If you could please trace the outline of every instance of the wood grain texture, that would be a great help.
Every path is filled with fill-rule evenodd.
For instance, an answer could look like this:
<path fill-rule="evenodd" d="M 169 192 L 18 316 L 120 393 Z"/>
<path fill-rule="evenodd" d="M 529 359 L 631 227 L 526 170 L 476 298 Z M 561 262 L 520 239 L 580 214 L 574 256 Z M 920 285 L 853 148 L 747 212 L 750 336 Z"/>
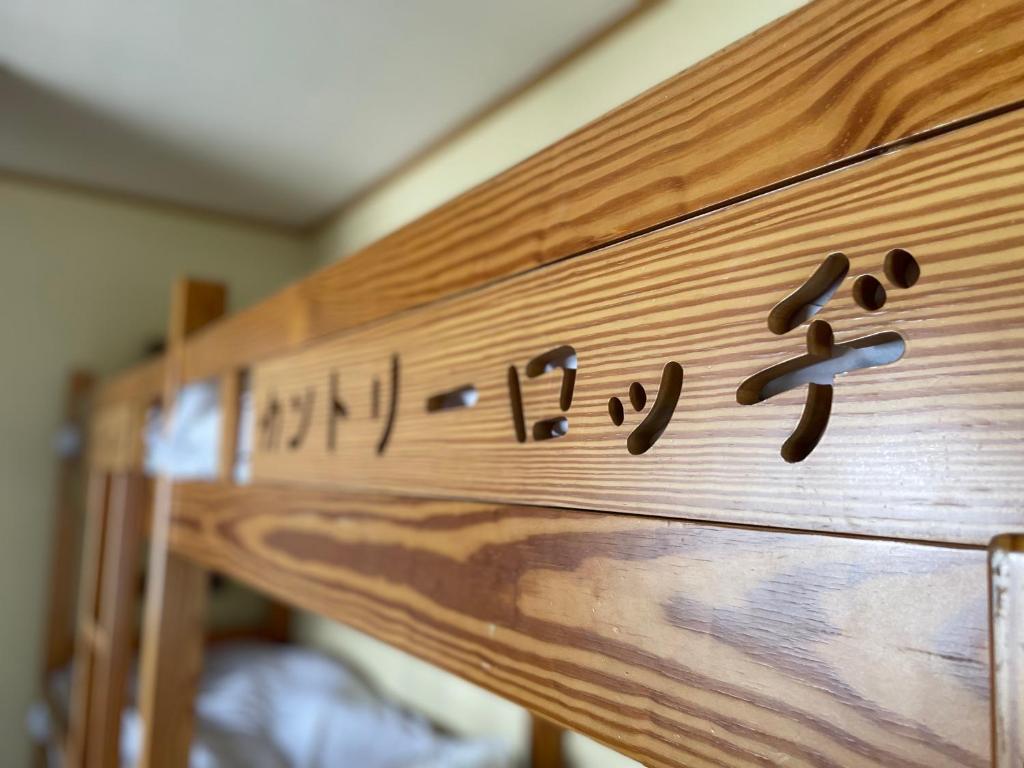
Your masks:
<path fill-rule="evenodd" d="M 140 666 L 139 704 L 142 728 L 139 768 L 181 768 L 188 765 L 194 725 L 194 701 L 203 662 L 204 619 L 207 594 L 207 573 L 195 563 L 177 555 L 169 550 L 171 479 L 162 476 L 157 482 L 152 519 Z M 165 412 L 173 413 L 177 391 L 182 381 L 184 346 L 189 336 L 221 315 L 226 305 L 226 288 L 221 284 L 182 278 L 173 285 L 163 383 Z"/>
<path fill-rule="evenodd" d="M 122 401 L 112 400 L 94 407 L 89 420 L 87 462 L 92 469 L 109 472 L 122 472 L 141 468 L 144 460 L 144 431 L 146 412 L 149 406 L 138 399 L 128 398 Z"/>
<path fill-rule="evenodd" d="M 218 455 L 218 472 L 220 480 L 229 481 L 233 478 L 238 448 L 238 435 L 241 406 L 240 399 L 243 384 L 241 374 L 237 372 L 227 372 L 220 377 L 218 392 L 220 420 Z"/>
<path fill-rule="evenodd" d="M 92 642 L 92 685 L 90 691 L 88 749 L 87 759 L 84 765 L 90 768 L 117 768 L 121 763 L 120 729 L 136 625 L 134 609 L 142 544 L 142 520 L 148 514 L 146 481 L 138 472 L 117 474 L 111 481 L 110 501 L 103 555 L 101 602 L 96 620 Z"/>
<path fill-rule="evenodd" d="M 369 247 L 208 330 L 187 347 L 185 378 L 203 378 L 265 358 L 302 343 L 546 264 L 953 121 L 1024 99 L 1024 4 L 1018 0 L 906 0 L 889 4 L 862 0 L 817 0 L 662 84 L 524 162 Z"/>
<path fill-rule="evenodd" d="M 99 611 L 103 573 L 106 526 L 111 481 L 107 472 L 99 470 L 90 470 L 87 480 L 85 516 L 77 609 L 79 614 L 76 630 L 66 749 L 65 754 L 68 765 L 76 768 L 84 765 L 87 758 L 89 737 L 95 725 L 90 719 L 90 699 L 95 677 L 93 646 L 88 630 L 93 627 Z"/>
<path fill-rule="evenodd" d="M 142 402 L 147 405 L 158 400 L 162 393 L 165 364 L 162 355 L 128 368 L 102 381 L 97 391 L 96 405 L 100 406 L 128 401 Z"/>
<path fill-rule="evenodd" d="M 530 753 L 529 764 L 530 768 L 567 768 L 564 753 L 564 738 L 565 730 L 541 717 L 532 714 L 530 722 Z"/>
<path fill-rule="evenodd" d="M 139 703 L 142 726 L 142 743 L 138 768 L 180 768 L 187 766 L 194 728 L 194 701 L 203 662 L 203 632 L 207 593 L 207 573 L 194 562 L 167 550 L 166 533 L 155 527 L 151 543 L 140 666 Z M 167 491 L 168 483 L 161 481 L 158 485 L 158 505 L 161 491 Z M 153 558 L 158 552 L 160 561 L 154 567 Z"/>
<path fill-rule="evenodd" d="M 1005 534 L 994 539 L 990 547 L 991 591 L 991 639 L 993 691 L 993 746 L 994 768 L 1019 768 L 1024 765 L 1024 534 Z"/>
<path fill-rule="evenodd" d="M 172 545 L 178 552 L 304 608 L 335 618 L 510 698 L 559 724 L 587 733 L 650 766 L 888 766 L 988 766 L 989 720 L 987 573 L 985 551 L 692 524 L 671 520 L 458 502 L 348 496 L 306 488 L 185 484 L 174 487 Z"/>
<path fill-rule="evenodd" d="M 253 368 L 254 402 L 259 423 L 253 458 L 254 479 L 329 484 L 340 488 L 514 502 L 986 545 L 992 536 L 1022 525 L 1024 390 L 1024 112 L 1014 112 L 743 204 L 334 337 Z M 836 376 L 831 414 L 823 439 L 805 461 L 787 464 L 780 453 L 809 399 L 806 384 L 755 405 L 739 404 L 739 385 L 758 371 L 808 354 L 806 322 L 779 337 L 767 327 L 772 309 L 838 250 L 849 259 L 849 275 L 814 321 L 834 328 L 836 346 L 883 332 L 898 335 L 906 350 L 897 362 Z M 626 396 L 633 382 L 646 386 L 649 416 L 669 362 L 683 368 L 682 394 L 662 437 L 644 454 L 631 455 L 630 433 L 642 422 Z M 570 410 L 560 410 L 561 372 L 530 378 L 528 360 L 563 344 L 574 347 L 578 369 Z M 569 434 L 555 439 L 517 441 L 509 385 L 509 367 L 518 370 L 527 430 L 538 419 L 566 417 Z M 916 257 L 921 278 L 909 289 L 884 274 L 887 253 L 904 248 Z M 431 413 L 430 396 L 474 384 L 480 400 L 472 407 Z M 869 312 L 856 302 L 859 276 L 874 274 L 889 295 L 883 309 Z M 625 425 L 616 428 L 608 413 L 613 395 L 626 403 Z"/>

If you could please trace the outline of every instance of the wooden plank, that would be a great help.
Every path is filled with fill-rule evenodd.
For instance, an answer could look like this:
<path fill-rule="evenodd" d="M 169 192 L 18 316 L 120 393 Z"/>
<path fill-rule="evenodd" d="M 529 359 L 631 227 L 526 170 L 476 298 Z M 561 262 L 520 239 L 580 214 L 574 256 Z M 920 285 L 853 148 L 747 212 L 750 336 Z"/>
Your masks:
<path fill-rule="evenodd" d="M 233 479 L 238 447 L 238 434 L 241 405 L 240 401 L 242 378 L 238 372 L 228 372 L 221 376 L 219 387 L 220 426 L 219 443 L 219 463 L 218 472 L 221 480 L 229 481 Z"/>
<path fill-rule="evenodd" d="M 66 752 L 69 766 L 84 766 L 93 725 L 89 718 L 89 703 L 94 682 L 93 642 L 88 635 L 88 628 L 94 626 L 99 609 L 104 562 L 102 557 L 107 533 L 108 500 L 110 491 L 109 475 L 105 471 L 91 470 L 88 479 L 81 571 L 79 586 L 77 635 L 75 645 Z"/>
<path fill-rule="evenodd" d="M 533 715 L 530 720 L 531 725 L 530 758 L 529 764 L 530 768 L 565 768 L 566 764 L 564 757 L 564 730 L 543 718 Z"/>
<path fill-rule="evenodd" d="M 120 765 L 120 728 L 132 651 L 136 620 L 135 610 L 139 560 L 142 543 L 142 521 L 150 509 L 142 505 L 146 497 L 144 478 L 137 471 L 117 474 L 111 482 L 108 534 L 104 544 L 102 597 L 93 646 L 93 683 L 91 690 L 89 722 L 88 765 L 94 768 L 115 768 Z"/>
<path fill-rule="evenodd" d="M 138 768 L 181 768 L 188 765 L 194 725 L 194 698 L 202 667 L 207 575 L 203 568 L 169 551 L 170 501 L 171 479 L 163 477 L 157 480 L 151 533 L 140 671 L 139 699 L 143 733 Z M 163 401 L 169 413 L 173 410 L 176 391 L 181 382 L 183 349 L 187 337 L 223 313 L 226 305 L 226 290 L 223 285 L 192 280 L 180 280 L 173 286 L 166 359 Z"/>
<path fill-rule="evenodd" d="M 65 404 L 64 437 L 69 441 L 60 445 L 55 490 L 54 509 L 49 556 L 50 565 L 45 633 L 46 642 L 43 663 L 40 673 L 40 685 L 45 694 L 51 673 L 68 663 L 72 659 L 74 639 L 74 620 L 73 599 L 76 580 L 74 570 L 77 561 L 76 548 L 78 534 L 82 531 L 82 517 L 77 484 L 84 450 L 86 409 L 89 397 L 94 387 L 94 380 L 90 372 L 74 371 L 69 376 Z"/>
<path fill-rule="evenodd" d="M 103 381 L 97 392 L 97 405 L 102 405 L 131 401 L 147 405 L 160 399 L 162 392 L 164 373 L 164 361 L 162 355 L 138 364 Z"/>
<path fill-rule="evenodd" d="M 140 707 L 143 731 L 139 768 L 182 768 L 187 765 L 194 727 L 194 699 L 202 669 L 204 616 L 206 607 L 206 573 L 194 563 L 165 550 L 157 567 L 150 565 L 146 599 L 140 670 Z M 151 557 L 158 549 L 152 542 L 164 541 L 164 535 L 155 530 L 151 542 Z M 158 496 L 168 488 L 168 482 L 158 483 Z"/>
<path fill-rule="evenodd" d="M 251 371 L 258 427 L 253 456 L 253 479 L 326 484 L 348 489 L 514 502 L 986 545 L 991 536 L 1023 523 L 1024 338 L 1024 112 L 1014 112 L 743 204 L 323 341 L 257 366 Z M 871 280 L 889 295 L 879 310 L 862 290 Z M 816 391 L 831 387 L 831 415 L 816 411 Z M 802 434 L 814 449 L 800 462 L 788 453 Z M 559 366 L 572 368 L 571 409 L 562 408 L 566 378 Z M 834 287 L 832 268 L 849 272 L 830 300 L 820 295 Z M 616 428 L 608 409 L 617 397 L 626 423 Z M 782 301 L 803 285 L 815 289 L 795 304 Z M 801 319 L 826 304 L 810 325 Z M 826 429 L 814 448 L 813 427 Z"/>
<path fill-rule="evenodd" d="M 287 348 L 557 260 L 951 122 L 1024 99 L 1024 4 L 1018 0 L 907 0 L 890 4 L 863 0 L 817 0 L 651 90 L 526 161 L 367 248 L 214 327 L 189 346 L 185 364 L 187 380 L 202 378 L 283 352 Z"/>
<path fill-rule="evenodd" d="M 140 469 L 145 458 L 143 436 L 147 406 L 138 401 L 129 399 L 120 402 L 112 401 L 96 407 L 90 420 L 88 451 L 88 463 L 92 468 L 109 472 L 121 472 Z"/>
<path fill-rule="evenodd" d="M 452 501 L 346 496 L 319 489 L 259 485 L 187 484 L 174 487 L 172 544 L 175 550 L 307 610 L 335 618 L 497 692 L 564 726 L 586 733 L 651 766 L 919 766 L 988 766 L 989 717 L 987 571 L 984 550 L 693 524 L 669 520 Z"/>
<path fill-rule="evenodd" d="M 1019 768 L 1024 765 L 1024 534 L 1006 534 L 993 539 L 990 550 L 991 588 L 991 637 L 993 693 L 993 768 Z"/>

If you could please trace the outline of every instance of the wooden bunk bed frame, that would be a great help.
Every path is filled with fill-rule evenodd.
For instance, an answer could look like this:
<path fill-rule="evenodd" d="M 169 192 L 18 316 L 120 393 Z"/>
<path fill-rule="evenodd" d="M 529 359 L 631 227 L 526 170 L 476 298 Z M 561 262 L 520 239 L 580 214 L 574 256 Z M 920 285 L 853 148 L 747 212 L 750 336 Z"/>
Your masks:
<path fill-rule="evenodd" d="M 216 377 L 222 382 L 224 468 L 232 459 L 240 375 L 250 375 L 258 423 L 251 484 L 156 482 L 141 667 L 144 768 L 184 767 L 192 732 L 192 700 L 201 665 L 205 573 L 219 570 L 292 605 L 340 620 L 507 697 L 555 723 L 590 735 L 649 766 L 1020 766 L 1024 760 L 1024 512 L 1021 508 L 1024 411 L 1024 2 L 815 0 L 385 239 L 242 312 L 222 319 L 223 290 L 197 281 L 177 285 L 167 355 L 103 384 L 93 419 L 95 460 L 117 463 L 138 413 L 159 392 L 169 404 L 183 383 Z"/>
<path fill-rule="evenodd" d="M 137 644 L 137 609 L 141 558 L 152 523 L 153 480 L 143 470 L 142 426 L 150 406 L 160 403 L 161 393 L 145 384 L 131 396 L 107 400 L 112 390 L 101 391 L 90 426 L 84 474 L 87 486 L 84 516 L 76 502 L 82 452 L 70 439 L 85 432 L 83 423 L 95 382 L 90 374 L 78 370 L 69 376 L 64 430 L 69 444 L 59 454 L 51 554 L 50 597 L 45 626 L 46 650 L 40 675 L 40 690 L 49 715 L 51 743 L 60 751 L 62 764 L 74 766 L 115 766 L 120 764 L 120 725 L 126 698 L 126 684 Z M 201 629 L 206 645 L 242 638 L 284 643 L 288 638 L 290 611 L 285 605 L 272 600 L 261 615 L 226 628 Z M 54 676 L 74 657 L 71 699 L 65 710 L 50 687 Z M 75 550 L 79 532 L 83 541 L 79 574 L 75 574 Z M 42 744 L 35 755 L 36 766 L 47 764 Z M 158 373 L 161 362 L 138 369 Z M 72 596 L 78 591 L 77 606 Z"/>

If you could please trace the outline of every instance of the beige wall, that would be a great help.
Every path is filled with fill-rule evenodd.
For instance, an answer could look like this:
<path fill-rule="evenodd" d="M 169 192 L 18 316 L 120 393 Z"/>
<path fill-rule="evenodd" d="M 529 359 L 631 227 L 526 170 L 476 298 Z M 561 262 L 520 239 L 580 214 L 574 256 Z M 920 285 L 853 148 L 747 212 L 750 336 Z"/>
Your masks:
<path fill-rule="evenodd" d="M 638 94 L 802 4 L 802 0 L 731 0 L 722 4 L 696 0 L 667 0 L 651 8 L 624 28 L 429 157 L 327 223 L 314 239 L 319 261 L 324 264 L 347 255 L 522 160 Z M 523 711 L 449 675 L 364 636 L 318 617 L 305 617 L 298 629 L 305 641 L 346 656 L 373 674 L 385 689 L 455 730 L 489 733 L 511 739 L 523 733 L 527 722 Z M 591 768 L 638 765 L 579 737 L 571 736 L 568 746 L 575 765 Z"/>
<path fill-rule="evenodd" d="M 311 262 L 306 243 L 261 229 L 29 184 L 0 176 L 0 449 L 0 752 L 2 765 L 28 766 L 29 750 L 23 723 L 28 701 L 34 695 L 41 639 L 51 515 L 51 485 L 55 463 L 50 441 L 60 421 L 66 372 L 76 364 L 104 374 L 132 363 L 146 343 L 161 337 L 167 317 L 170 281 L 182 274 L 221 279 L 230 284 L 231 304 L 236 308 L 259 298 L 308 271 Z"/>

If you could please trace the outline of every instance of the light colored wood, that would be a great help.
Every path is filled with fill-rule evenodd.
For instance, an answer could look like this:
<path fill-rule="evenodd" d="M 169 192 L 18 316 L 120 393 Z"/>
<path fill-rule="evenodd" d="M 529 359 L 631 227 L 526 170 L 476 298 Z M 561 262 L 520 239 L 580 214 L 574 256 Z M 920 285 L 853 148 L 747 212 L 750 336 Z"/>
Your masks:
<path fill-rule="evenodd" d="M 1024 764 L 1024 534 L 1007 534 L 995 538 L 990 546 L 991 592 L 991 638 L 993 690 L 993 768 L 1021 768 Z"/>
<path fill-rule="evenodd" d="M 182 768 L 187 765 L 194 726 L 194 697 L 202 667 L 203 649 L 203 625 L 206 602 L 206 573 L 193 562 L 158 547 L 166 535 L 158 527 L 151 538 L 151 557 L 160 550 L 164 552 L 157 567 L 150 564 L 140 664 L 140 710 L 144 732 L 138 768 Z M 158 503 L 167 482 L 158 483 Z"/>
<path fill-rule="evenodd" d="M 137 472 L 111 474 L 93 469 L 86 535 L 80 614 L 75 649 L 67 755 L 67 764 L 76 768 L 113 768 L 120 764 L 120 727 L 135 627 L 134 597 L 137 584 L 142 522 L 145 514 L 146 480 Z"/>
<path fill-rule="evenodd" d="M 1021 432 L 1024 421 L 1024 182 L 1024 112 L 1015 112 L 685 223 L 340 335 L 252 369 L 256 426 L 253 479 L 328 484 L 339 488 L 536 504 L 985 545 L 993 534 L 1024 524 Z M 898 332 L 906 348 L 896 363 L 836 376 L 832 412 L 823 440 L 804 462 L 789 463 L 779 454 L 808 400 L 806 384 L 754 406 L 738 403 L 740 384 L 762 369 L 807 354 L 806 323 L 778 337 L 767 327 L 771 311 L 837 250 L 849 257 L 849 276 L 814 321 L 832 324 L 836 345 L 882 332 Z M 649 415 L 665 368 L 672 361 L 683 368 L 682 394 L 663 436 L 643 455 L 631 455 L 627 438 L 644 416 L 632 412 L 627 394 L 633 381 L 647 386 Z M 573 345 L 579 368 L 570 410 L 559 409 L 562 374 L 557 370 L 531 380 L 527 361 L 560 345 Z M 542 418 L 567 417 L 567 436 L 517 443 L 508 379 L 510 365 L 518 369 L 527 427 Z M 920 280 L 908 289 L 896 287 L 882 267 L 890 250 L 907 249 L 919 262 Z M 855 302 L 856 277 L 875 274 L 889 293 L 884 309 L 868 312 Z M 472 407 L 430 413 L 430 396 L 474 384 L 480 400 Z M 614 427 L 607 408 L 613 395 L 626 402 L 626 424 Z M 393 361 L 399 361 L 394 424 L 388 432 Z M 345 414 L 334 417 L 334 398 L 344 404 Z M 374 419 L 374 391 L 381 401 Z"/>
<path fill-rule="evenodd" d="M 185 363 L 187 380 L 203 378 L 277 354 L 293 346 L 594 248 L 626 236 L 964 118 L 1024 99 L 1023 3 L 1018 0 L 905 0 L 893 4 L 864 0 L 817 0 L 698 64 L 520 164 L 343 261 L 218 324 L 189 345 Z"/>
<path fill-rule="evenodd" d="M 543 718 L 533 715 L 531 722 L 530 768 L 565 768 L 564 751 L 564 730 Z"/>
<path fill-rule="evenodd" d="M 137 400 L 127 400 L 98 406 L 91 419 L 88 450 L 90 467 L 110 472 L 124 472 L 141 468 L 144 456 L 143 432 L 147 407 Z"/>
<path fill-rule="evenodd" d="M 110 482 L 108 474 L 102 470 L 90 469 L 88 480 L 78 605 L 78 631 L 75 643 L 66 752 L 68 768 L 78 768 L 85 765 L 89 739 L 93 728 L 89 706 L 94 680 L 94 643 L 89 629 L 95 625 L 99 610 L 103 573 L 106 526 Z"/>
<path fill-rule="evenodd" d="M 194 697 L 202 667 L 204 617 L 207 593 L 207 575 L 204 568 L 169 551 L 170 500 L 171 481 L 167 478 L 158 478 L 154 503 L 140 667 L 139 705 L 142 722 L 142 741 L 138 768 L 183 768 L 187 766 L 194 725 Z M 188 336 L 223 313 L 226 302 L 226 291 L 223 285 L 182 279 L 173 286 L 166 359 L 163 401 L 166 413 L 172 413 L 177 389 L 180 385 L 183 347 Z"/>
<path fill-rule="evenodd" d="M 174 550 L 303 608 L 335 618 L 512 699 L 558 724 L 589 734 L 650 766 L 872 766 L 987 767 L 989 746 L 988 617 L 985 550 L 723 527 L 638 517 L 437 500 L 361 497 L 308 488 L 185 484 L 174 487 Z"/>
<path fill-rule="evenodd" d="M 50 551 L 50 566 L 45 634 L 46 644 L 39 685 L 45 690 L 52 672 L 68 663 L 72 658 L 74 638 L 74 616 L 73 603 L 77 558 L 76 547 L 82 527 L 81 505 L 79 500 L 78 483 L 84 449 L 86 408 L 95 383 L 91 374 L 84 371 L 74 371 L 69 376 L 65 405 L 64 428 L 78 435 L 83 444 L 76 449 L 68 445 L 66 453 L 61 453 L 58 461 Z"/>
<path fill-rule="evenodd" d="M 109 644 L 108 638 L 96 619 L 84 621 L 79 629 L 79 636 L 85 645 L 94 651 L 106 648 Z"/>
<path fill-rule="evenodd" d="M 221 480 L 230 481 L 233 477 L 236 460 L 240 411 L 241 375 L 233 370 L 221 375 L 219 386 L 220 425 L 219 448 L 219 475 Z"/>
<path fill-rule="evenodd" d="M 162 355 L 138 364 L 103 381 L 98 389 L 96 401 L 99 406 L 130 401 L 148 405 L 160 399 L 163 390 L 164 370 L 165 363 Z"/>
<path fill-rule="evenodd" d="M 137 473 L 129 472 L 114 476 L 112 483 L 103 558 L 101 602 L 93 639 L 93 682 L 90 690 L 88 752 L 86 765 L 90 768 L 115 768 L 120 765 L 120 724 L 125 701 L 126 685 L 132 658 L 133 637 L 136 625 L 134 611 L 142 537 L 141 532 L 142 520 L 148 509 L 141 504 L 145 496 L 144 479 Z"/>
<path fill-rule="evenodd" d="M 476 497 L 482 502 L 364 498 L 299 487 L 160 486 L 143 657 L 144 766 L 184 766 L 191 733 L 191 698 L 201 662 L 202 566 L 220 569 L 283 599 L 349 623 L 514 699 L 551 721 L 589 733 L 652 766 L 983 766 L 989 764 L 990 697 L 984 552 L 978 549 L 714 526 L 656 518 L 665 515 L 974 543 L 1019 525 L 1020 309 L 1024 124 L 1013 114 L 934 137 L 836 174 L 793 185 L 794 181 L 1024 98 L 1023 2 L 818 0 L 364 251 L 188 341 L 173 333 L 162 384 L 168 404 L 180 383 L 257 363 L 257 407 L 273 386 L 320 387 L 308 429 L 324 441 L 327 364 L 355 383 L 336 458 L 301 450 L 262 463 L 259 476 L 411 493 Z M 822 317 L 836 326 L 835 344 L 889 327 L 905 336 L 908 352 L 897 364 L 840 377 L 826 437 L 805 462 L 787 466 L 777 452 L 802 411 L 797 392 L 751 407 L 736 404 L 738 384 L 756 371 L 805 350 L 820 357 L 833 346 L 832 334 L 798 331 L 776 340 L 765 327 L 770 308 L 839 248 L 851 258 L 850 277 Z M 571 342 L 581 365 L 566 438 L 511 445 L 506 372 L 548 349 Z M 663 364 L 676 359 L 685 368 L 683 398 L 664 437 L 643 457 L 624 450 L 634 416 L 617 432 L 608 424 L 608 399 L 640 380 L 655 396 Z M 886 309 L 872 316 L 852 303 L 850 286 L 895 247 L 912 250 L 924 269 L 920 283 L 906 292 L 892 287 Z M 469 383 L 478 385 L 481 402 L 471 410 L 424 415 L 427 397 Z M 558 395 L 558 376 L 523 381 L 527 425 L 548 413 Z M 384 386 L 400 370 L 394 430 L 370 417 L 374 375 Z M 689 221 L 587 256 L 583 253 L 684 217 Z M 790 188 L 698 219 L 695 214 L 787 184 Z M 588 506 L 638 515 L 553 510 L 550 505 Z M 315 350 L 279 356 L 343 331 Z M 145 373 L 132 373 L 124 389 L 138 392 Z M 503 507 L 500 499 L 545 506 Z"/>

